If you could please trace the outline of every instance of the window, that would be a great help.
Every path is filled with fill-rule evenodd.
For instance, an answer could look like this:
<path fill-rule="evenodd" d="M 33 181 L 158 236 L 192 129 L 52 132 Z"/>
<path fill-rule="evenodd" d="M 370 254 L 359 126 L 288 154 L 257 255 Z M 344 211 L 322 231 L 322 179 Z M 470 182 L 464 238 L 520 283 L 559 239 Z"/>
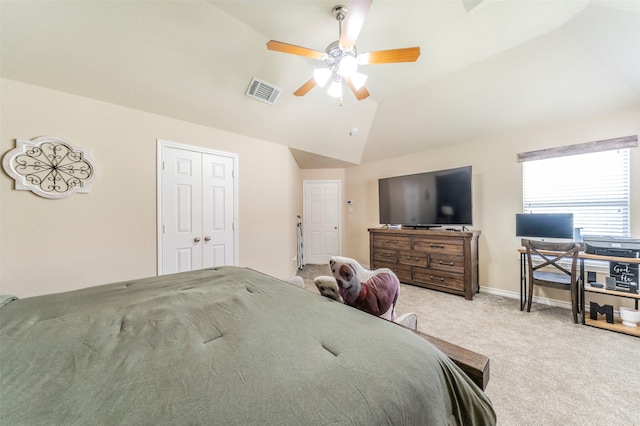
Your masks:
<path fill-rule="evenodd" d="M 626 237 L 630 236 L 630 208 L 629 149 L 627 148 L 527 161 L 523 162 L 523 212 L 528 213 L 574 213 L 574 227 L 581 228 L 582 235 L 600 235 Z"/>

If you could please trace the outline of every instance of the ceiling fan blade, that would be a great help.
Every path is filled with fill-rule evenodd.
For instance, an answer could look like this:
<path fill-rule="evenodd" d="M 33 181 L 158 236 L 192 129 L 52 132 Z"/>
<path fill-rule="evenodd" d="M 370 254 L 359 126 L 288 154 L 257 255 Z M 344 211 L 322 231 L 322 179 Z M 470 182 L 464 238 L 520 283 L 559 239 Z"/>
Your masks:
<path fill-rule="evenodd" d="M 367 89 L 363 86 L 359 89 L 356 89 L 354 85 L 350 79 L 345 77 L 345 81 L 358 100 L 362 100 L 366 98 L 370 95 Z"/>
<path fill-rule="evenodd" d="M 316 86 L 316 83 L 314 78 L 312 78 L 304 84 L 297 90 L 294 93 L 295 96 L 303 96 Z"/>
<path fill-rule="evenodd" d="M 267 43 L 268 50 L 277 51 L 311 58 L 316 59 L 321 59 L 326 53 L 306 48 L 294 45 L 273 40 L 272 40 Z"/>
<path fill-rule="evenodd" d="M 346 16 L 342 26 L 341 36 L 339 42 L 345 49 L 349 49 L 353 47 L 364 23 L 365 18 L 373 0 L 352 0 L 348 3 Z"/>
<path fill-rule="evenodd" d="M 408 62 L 415 62 L 420 54 L 420 48 L 418 47 L 394 49 L 379 51 L 369 52 L 358 55 L 358 64 L 380 64 L 385 63 Z"/>

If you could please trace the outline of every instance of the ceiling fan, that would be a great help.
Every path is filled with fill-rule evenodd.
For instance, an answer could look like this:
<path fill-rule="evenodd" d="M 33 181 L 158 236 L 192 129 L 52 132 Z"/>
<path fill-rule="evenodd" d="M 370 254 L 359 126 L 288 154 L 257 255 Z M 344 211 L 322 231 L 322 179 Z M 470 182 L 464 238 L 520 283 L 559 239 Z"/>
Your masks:
<path fill-rule="evenodd" d="M 415 47 L 376 51 L 358 54 L 355 44 L 371 4 L 373 0 L 351 0 L 347 6 L 338 5 L 333 8 L 333 14 L 339 25 L 339 40 L 332 42 L 324 52 L 277 41 L 272 40 L 267 43 L 267 49 L 325 61 L 326 66 L 316 69 L 313 77 L 293 93 L 297 96 L 303 96 L 317 85 L 322 87 L 331 79 L 331 84 L 328 90 L 328 95 L 342 98 L 342 82 L 346 83 L 359 101 L 368 97 L 369 93 L 364 84 L 367 76 L 357 72 L 358 65 L 378 64 L 404 62 L 415 62 L 420 54 L 420 47 Z"/>

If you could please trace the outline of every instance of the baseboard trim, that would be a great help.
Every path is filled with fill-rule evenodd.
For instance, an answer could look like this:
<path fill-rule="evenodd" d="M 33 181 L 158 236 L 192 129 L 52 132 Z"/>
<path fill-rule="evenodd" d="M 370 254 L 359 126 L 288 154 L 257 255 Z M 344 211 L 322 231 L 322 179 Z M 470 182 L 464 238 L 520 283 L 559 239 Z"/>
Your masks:
<path fill-rule="evenodd" d="M 531 302 L 571 310 L 571 303 L 566 301 L 561 301 L 554 299 L 547 298 L 538 296 L 534 296 Z M 513 299 L 520 300 L 520 293 L 481 286 L 479 291 L 486 293 L 500 296 Z"/>

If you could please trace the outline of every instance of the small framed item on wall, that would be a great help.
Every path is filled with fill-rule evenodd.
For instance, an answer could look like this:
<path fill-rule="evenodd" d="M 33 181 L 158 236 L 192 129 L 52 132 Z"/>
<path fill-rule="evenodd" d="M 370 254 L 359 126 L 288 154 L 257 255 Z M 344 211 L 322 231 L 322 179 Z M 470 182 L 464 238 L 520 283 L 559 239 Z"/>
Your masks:
<path fill-rule="evenodd" d="M 77 147 L 69 141 L 55 136 L 46 136 L 28 140 L 16 139 L 16 148 L 6 153 L 3 159 L 3 167 L 7 174 L 15 180 L 15 190 L 27 190 L 44 198 L 57 199 L 65 198 L 76 193 L 88 193 L 90 184 L 96 179 L 96 167 L 93 161 L 89 156 L 87 149 Z"/>

